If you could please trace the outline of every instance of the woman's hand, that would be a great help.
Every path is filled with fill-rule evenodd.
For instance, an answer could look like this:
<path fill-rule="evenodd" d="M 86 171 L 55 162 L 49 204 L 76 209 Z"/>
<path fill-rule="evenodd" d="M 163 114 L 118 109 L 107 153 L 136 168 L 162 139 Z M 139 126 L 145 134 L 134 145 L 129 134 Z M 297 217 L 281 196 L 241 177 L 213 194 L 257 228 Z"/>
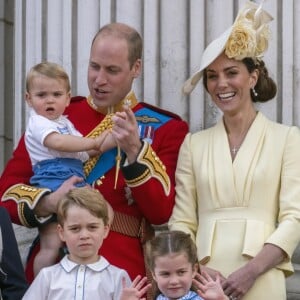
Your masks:
<path fill-rule="evenodd" d="M 223 289 L 226 295 L 227 295 L 232 299 L 241 299 L 253 285 L 254 284 L 257 277 L 251 270 L 248 265 L 246 265 L 241 268 L 235 271 L 228 276 L 228 277 L 222 284 Z"/>
<path fill-rule="evenodd" d="M 230 274 L 226 280 L 222 284 L 223 289 L 226 295 L 227 295 L 232 299 L 241 299 L 249 290 L 253 286 L 255 282 L 258 277 L 276 266 L 280 263 L 285 259 L 287 255 L 282 249 L 275 245 L 266 243 L 263 247 L 261 251 L 246 264 L 242 267 Z"/>

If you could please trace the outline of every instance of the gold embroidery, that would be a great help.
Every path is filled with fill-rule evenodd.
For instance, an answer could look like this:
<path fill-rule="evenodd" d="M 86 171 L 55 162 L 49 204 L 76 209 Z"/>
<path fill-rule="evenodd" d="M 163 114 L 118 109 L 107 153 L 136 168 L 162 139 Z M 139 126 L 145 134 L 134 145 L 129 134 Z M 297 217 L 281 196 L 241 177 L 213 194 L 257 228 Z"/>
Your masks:
<path fill-rule="evenodd" d="M 18 212 L 19 218 L 23 226 L 27 227 L 27 228 L 31 227 L 27 221 L 24 215 L 24 211 L 25 203 L 21 202 L 23 203 L 21 203 L 17 206 L 18 210 Z"/>
<path fill-rule="evenodd" d="M 122 159 L 121 154 L 121 150 L 119 144 L 117 147 L 117 154 L 115 158 L 116 162 L 115 180 L 114 185 L 114 189 L 116 189 L 118 178 L 120 169 L 121 157 Z"/>
<path fill-rule="evenodd" d="M 28 185 L 22 184 L 16 184 L 7 189 L 2 198 L 2 201 L 5 201 L 13 199 L 17 204 L 23 202 L 27 203 L 30 208 L 33 209 L 37 203 L 40 198 L 45 194 L 51 191 L 50 189 L 44 188 L 38 188 L 32 187 Z"/>
<path fill-rule="evenodd" d="M 87 136 L 87 137 L 91 137 L 94 138 L 97 136 L 98 136 L 106 130 L 109 129 L 111 129 L 113 125 L 112 119 L 113 114 L 108 114 L 110 115 L 106 115 L 104 119 L 100 122 L 100 124 L 91 131 Z M 88 176 L 96 164 L 100 156 L 101 155 L 97 155 L 88 159 L 84 165 L 84 171 L 86 176 Z"/>
<path fill-rule="evenodd" d="M 147 170 L 142 174 L 136 178 L 135 178 L 131 180 L 126 180 L 127 185 L 133 187 L 133 186 L 137 186 L 148 180 L 151 176 L 150 170 L 149 169 L 145 169 Z"/>
<path fill-rule="evenodd" d="M 142 149 L 137 159 L 137 162 L 147 166 L 149 170 L 149 172 L 145 172 L 139 177 L 135 179 L 128 182 L 127 182 L 129 186 L 136 186 L 140 185 L 148 180 L 152 176 L 159 180 L 161 183 L 164 189 L 165 194 L 169 196 L 170 190 L 170 180 L 168 175 L 166 171 L 166 167 L 165 166 L 156 154 L 149 143 L 145 141 Z"/>
<path fill-rule="evenodd" d="M 105 115 L 110 113 L 119 111 L 123 111 L 123 106 L 126 105 L 131 107 L 129 108 L 132 108 L 137 105 L 138 102 L 133 91 L 130 91 L 126 96 L 125 98 L 115 105 L 111 107 L 97 107 L 94 102 L 91 96 L 89 96 L 87 97 L 87 101 L 90 107 L 95 110 Z"/>
<path fill-rule="evenodd" d="M 154 117 L 150 117 L 146 115 L 142 115 L 144 116 L 138 116 L 137 115 L 136 120 L 142 123 L 158 123 L 161 121 L 159 120 L 158 119 Z"/>
<path fill-rule="evenodd" d="M 112 107 L 104 107 L 99 108 L 95 105 L 91 96 L 90 95 L 87 99 L 88 104 L 94 109 L 99 112 L 106 114 L 105 118 L 101 121 L 99 125 L 90 132 L 87 136 L 88 137 L 94 137 L 98 136 L 103 132 L 108 129 L 112 129 L 113 123 L 111 117 L 112 117 L 114 112 L 118 111 L 122 111 L 124 105 L 130 106 L 132 108 L 138 104 L 137 100 L 133 91 L 130 91 L 125 98 L 114 106 Z M 84 166 L 84 171 L 86 176 L 88 176 L 89 175 L 96 164 L 100 157 L 100 155 L 88 159 Z M 115 177 L 117 181 L 118 176 L 117 172 Z M 120 157 L 116 157 L 116 161 L 118 162 L 119 158 Z M 107 115 L 108 112 L 112 112 L 108 114 Z"/>
<path fill-rule="evenodd" d="M 24 213 L 25 207 L 25 203 L 31 208 L 29 209 L 34 209 L 41 197 L 50 192 L 51 192 L 51 190 L 46 188 L 38 188 L 23 184 L 16 184 L 7 189 L 2 198 L 2 201 L 6 201 L 11 200 L 15 201 L 17 204 L 18 215 L 20 220 L 23 225 L 27 227 L 31 227 L 27 221 L 25 216 Z"/>
<path fill-rule="evenodd" d="M 101 176 L 101 177 L 97 179 L 95 183 L 96 183 L 96 186 L 99 186 L 103 184 L 103 180 L 105 177 L 106 176 Z"/>

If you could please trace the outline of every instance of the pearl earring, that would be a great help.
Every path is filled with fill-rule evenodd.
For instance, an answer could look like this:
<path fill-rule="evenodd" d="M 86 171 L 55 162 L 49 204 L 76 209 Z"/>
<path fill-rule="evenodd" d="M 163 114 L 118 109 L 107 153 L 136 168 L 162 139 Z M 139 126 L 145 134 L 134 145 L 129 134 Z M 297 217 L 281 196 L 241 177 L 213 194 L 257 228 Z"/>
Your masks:
<path fill-rule="evenodd" d="M 254 96 L 257 97 L 258 95 L 258 94 L 253 86 L 252 91 Z"/>

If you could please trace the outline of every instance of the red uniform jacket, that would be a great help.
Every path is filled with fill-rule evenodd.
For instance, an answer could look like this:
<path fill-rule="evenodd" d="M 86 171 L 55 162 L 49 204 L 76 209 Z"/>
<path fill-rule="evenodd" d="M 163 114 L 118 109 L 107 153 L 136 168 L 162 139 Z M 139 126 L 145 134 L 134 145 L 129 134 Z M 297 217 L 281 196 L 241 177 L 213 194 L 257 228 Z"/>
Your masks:
<path fill-rule="evenodd" d="M 106 173 L 103 178 L 94 181 L 94 187 L 99 190 L 111 205 L 115 212 L 120 212 L 126 215 L 136 217 L 141 223 L 143 216 L 150 224 L 162 224 L 168 221 L 174 204 L 175 192 L 175 171 L 179 148 L 188 130 L 188 125 L 177 116 L 143 103 L 138 103 L 132 107 L 134 112 L 145 107 L 168 117 L 170 120 L 155 130 L 152 145 L 145 151 L 145 142 L 142 151 L 147 158 L 145 161 L 142 157 L 133 164 L 122 168 L 119 175 L 116 189 L 114 190 L 115 166 Z M 26 185 L 32 175 L 32 166 L 22 137 L 11 159 L 8 163 L 0 179 L 0 194 L 2 198 L 1 204 L 7 208 L 11 216 L 13 222 L 29 227 L 36 227 L 39 223 L 33 212 L 34 205 L 43 193 L 39 194 Z M 139 274 L 145 276 L 145 269 L 142 244 L 139 238 L 125 235 L 112 229 L 100 249 L 101 255 L 107 258 L 109 262 L 128 271 L 132 279 Z M 83 135 L 87 135 L 102 121 L 105 116 L 91 107 L 85 97 L 74 97 L 65 113 Z M 33 279 L 32 266 L 34 255 L 38 250 L 36 246 L 26 266 L 26 272 L 29 282 Z M 169 189 L 166 195 L 166 180 L 166 176 L 169 181 Z M 17 183 L 19 192 L 15 193 L 15 188 L 9 189 Z M 31 197 L 30 201 L 26 201 Z"/>

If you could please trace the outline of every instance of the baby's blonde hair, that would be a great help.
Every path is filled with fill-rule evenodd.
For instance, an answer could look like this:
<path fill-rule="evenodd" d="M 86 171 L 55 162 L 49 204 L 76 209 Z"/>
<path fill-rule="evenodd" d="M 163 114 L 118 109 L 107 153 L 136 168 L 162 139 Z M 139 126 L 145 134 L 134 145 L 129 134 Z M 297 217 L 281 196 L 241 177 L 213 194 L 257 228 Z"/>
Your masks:
<path fill-rule="evenodd" d="M 50 78 L 54 79 L 61 80 L 65 83 L 66 91 L 70 93 L 71 87 L 69 77 L 63 67 L 58 64 L 51 62 L 46 61 L 38 64 L 37 64 L 31 68 L 26 77 L 26 91 L 30 93 L 30 88 L 32 84 L 33 79 L 38 76 L 43 75 Z"/>

